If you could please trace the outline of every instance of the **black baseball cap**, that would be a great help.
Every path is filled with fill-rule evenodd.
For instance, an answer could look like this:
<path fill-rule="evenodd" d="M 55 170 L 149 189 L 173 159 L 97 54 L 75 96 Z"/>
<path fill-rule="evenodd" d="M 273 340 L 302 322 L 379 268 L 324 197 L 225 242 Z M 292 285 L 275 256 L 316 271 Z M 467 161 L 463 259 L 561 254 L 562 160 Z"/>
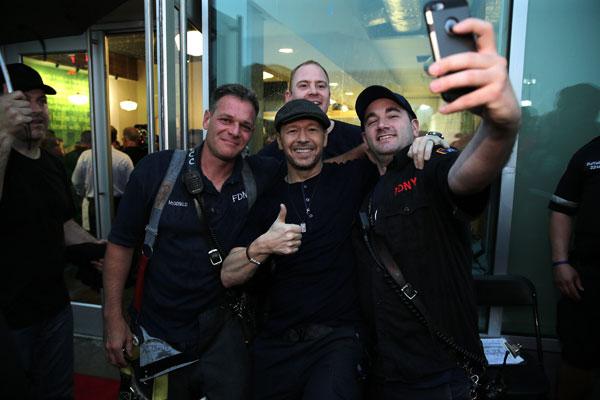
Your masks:
<path fill-rule="evenodd" d="M 366 87 L 359 95 L 356 101 L 355 108 L 357 115 L 361 122 L 361 127 L 364 127 L 364 119 L 366 110 L 373 101 L 383 98 L 389 99 L 395 102 L 408 112 L 408 114 L 411 119 L 417 119 L 416 115 L 413 110 L 409 102 L 401 95 L 393 92 L 385 87 L 377 85 Z"/>
<path fill-rule="evenodd" d="M 278 133 L 283 125 L 301 119 L 309 119 L 317 121 L 325 129 L 329 128 L 330 124 L 330 120 L 320 107 L 310 101 L 303 99 L 295 99 L 286 103 L 280 108 L 275 117 L 275 128 Z"/>
<path fill-rule="evenodd" d="M 47 85 L 45 85 L 39 73 L 32 68 L 22 63 L 7 64 L 7 68 L 13 88 L 13 90 L 29 91 L 35 89 L 42 89 L 46 94 L 55 95 L 56 93 L 55 89 Z M 0 73 L 0 86 L 5 83 L 4 75 Z"/>

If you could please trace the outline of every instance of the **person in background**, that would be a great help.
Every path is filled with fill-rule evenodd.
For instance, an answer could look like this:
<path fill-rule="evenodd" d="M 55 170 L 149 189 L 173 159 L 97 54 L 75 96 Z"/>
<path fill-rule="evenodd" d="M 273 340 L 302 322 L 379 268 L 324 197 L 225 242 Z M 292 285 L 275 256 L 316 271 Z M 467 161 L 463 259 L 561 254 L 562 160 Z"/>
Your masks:
<path fill-rule="evenodd" d="M 86 130 L 81 132 L 80 136 L 80 140 L 75 144 L 74 149 L 65 154 L 64 160 L 67 173 L 68 176 L 72 176 L 74 170 L 80 155 L 84 151 L 92 148 L 92 139 L 90 130 Z"/>
<path fill-rule="evenodd" d="M 69 181 L 62 162 L 39 147 L 48 130 L 49 116 L 46 96 L 56 94 L 55 90 L 44 83 L 40 75 L 31 67 L 18 63 L 7 66 L 15 92 L 8 94 L 2 74 L 0 80 L 4 95 L 0 95 L 0 222 L 0 269 L 4 277 L 0 282 L 0 312 L 5 318 L 20 367 L 24 369 L 30 392 L 18 398 L 27 398 L 29 394 L 35 399 L 73 399 L 73 317 L 63 273 L 65 266 L 65 250 L 67 246 L 99 242 L 73 221 L 73 207 Z"/>
<path fill-rule="evenodd" d="M 590 398 L 594 385 L 598 386 L 598 360 L 600 356 L 600 309 L 598 305 L 600 301 L 600 213 L 597 208 L 600 203 L 600 135 L 577 151 L 571 159 L 549 203 L 550 213 L 549 233 L 552 253 L 552 264 L 555 283 L 561 295 L 557 308 L 557 333 L 562 346 L 562 360 L 557 383 L 557 399 L 562 400 L 579 400 Z M 596 104 L 600 104 L 600 91 L 597 91 Z"/>
<path fill-rule="evenodd" d="M 330 104 L 330 90 L 328 73 L 321 64 L 313 60 L 307 60 L 294 68 L 290 74 L 289 86 L 284 95 L 285 102 L 295 99 L 305 99 L 315 104 L 327 114 Z M 330 119 L 330 125 L 327 129 L 327 143 L 323 155 L 324 160 L 345 154 L 354 149 L 363 147 L 362 135 L 360 127 L 342 121 Z M 259 150 L 259 155 L 275 157 L 281 160 L 285 159 L 283 152 L 279 149 L 276 141 L 272 141 Z M 364 148 L 356 155 L 361 157 L 364 152 Z M 352 154 L 346 156 L 352 158 Z"/>
<path fill-rule="evenodd" d="M 141 133 L 137 128 L 133 127 L 126 127 L 123 131 L 123 137 L 124 139 L 122 151 L 130 157 L 132 161 L 134 166 L 148 153 L 148 147 L 140 144 L 142 142 L 141 137 Z"/>
<path fill-rule="evenodd" d="M 110 129 L 111 146 L 116 149 L 121 151 L 122 147 L 122 146 L 118 139 L 118 133 L 117 129 L 113 126 L 111 124 Z"/>
<path fill-rule="evenodd" d="M 81 153 L 71 177 L 71 181 L 77 195 L 82 197 L 82 224 L 83 228 L 94 234 L 96 233 L 96 217 L 94 197 L 93 165 L 92 160 L 92 150 L 88 149 Z M 120 200 L 123 194 L 133 168 L 133 164 L 131 159 L 128 155 L 111 145 L 112 175 L 112 194 L 115 213 L 118 209 Z M 115 128 L 111 126 L 111 135 L 116 132 Z"/>
<path fill-rule="evenodd" d="M 63 139 L 56 137 L 47 137 L 41 142 L 41 147 L 49 153 L 60 159 L 64 161 L 65 152 L 64 151 L 64 143 Z"/>

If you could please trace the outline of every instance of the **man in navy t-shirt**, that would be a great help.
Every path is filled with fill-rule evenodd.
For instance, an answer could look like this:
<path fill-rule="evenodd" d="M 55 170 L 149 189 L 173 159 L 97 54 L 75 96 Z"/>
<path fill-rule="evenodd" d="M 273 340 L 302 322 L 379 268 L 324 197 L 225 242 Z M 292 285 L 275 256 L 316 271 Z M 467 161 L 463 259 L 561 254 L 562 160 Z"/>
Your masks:
<path fill-rule="evenodd" d="M 248 189 L 245 185 L 244 163 L 248 164 L 255 177 L 256 189 L 259 194 L 278 171 L 280 164 L 277 160 L 252 157 L 243 161 L 240 155 L 251 137 L 259 104 L 254 93 L 239 84 L 217 87 L 210 108 L 204 115 L 203 126 L 207 133 L 204 143 L 189 153 L 163 209 L 153 253 L 147 268 L 140 311 L 133 312 L 134 329 L 139 337 L 142 327 L 149 336 L 165 342 L 185 355 L 186 360 L 196 362 L 168 372 L 168 399 L 196 399 L 202 397 L 236 400 L 246 398 L 248 379 L 248 357 L 239 321 L 233 317 L 226 303 L 226 294 L 219 277 L 219 268 L 212 265 L 208 252 L 214 247 L 208 236 L 211 228 L 221 249 L 226 255 L 245 222 L 248 207 Z M 104 273 L 105 302 L 104 306 L 105 344 L 108 359 L 114 365 L 125 366 L 124 351 L 131 355 L 133 338 L 122 309 L 123 288 L 128 274 L 134 250 L 142 241 L 152 207 L 174 151 L 161 151 L 147 156 L 136 166 L 123 196 L 113 228 L 109 236 Z M 182 177 L 185 173 L 195 171 L 200 174 L 204 188 L 201 195 L 204 204 L 203 221 L 199 221 L 194 198 L 187 190 Z"/>

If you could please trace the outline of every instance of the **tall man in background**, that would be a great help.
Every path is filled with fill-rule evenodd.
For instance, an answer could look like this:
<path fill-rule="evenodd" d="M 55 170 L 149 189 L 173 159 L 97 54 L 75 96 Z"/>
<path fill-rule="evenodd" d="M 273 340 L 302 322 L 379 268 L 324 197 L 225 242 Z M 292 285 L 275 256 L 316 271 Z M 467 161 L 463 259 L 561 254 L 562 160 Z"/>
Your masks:
<path fill-rule="evenodd" d="M 327 72 L 321 64 L 313 60 L 308 60 L 296 66 L 291 72 L 290 75 L 289 87 L 284 96 L 285 102 L 295 99 L 305 99 L 317 105 L 325 114 L 329 110 L 331 95 L 329 77 Z M 363 144 L 362 139 L 362 135 L 360 127 L 342 121 L 330 119 L 330 126 L 326 129 L 327 137 L 327 144 L 322 155 L 324 160 L 341 155 Z M 259 153 L 259 155 L 278 157 L 281 161 L 285 159 L 283 152 L 279 149 L 276 142 L 272 142 L 264 147 Z M 357 154 L 362 156 L 362 151 Z"/>
<path fill-rule="evenodd" d="M 558 399 L 585 399 L 593 387 L 593 371 L 598 369 L 598 360 L 600 356 L 600 307 L 600 215 L 598 208 L 600 201 L 600 136 L 595 138 L 576 152 L 571 159 L 549 204 L 550 212 L 550 239 L 552 251 L 552 264 L 555 283 L 561 294 L 557 310 L 557 331 L 562 347 L 562 359 L 557 387 Z"/>

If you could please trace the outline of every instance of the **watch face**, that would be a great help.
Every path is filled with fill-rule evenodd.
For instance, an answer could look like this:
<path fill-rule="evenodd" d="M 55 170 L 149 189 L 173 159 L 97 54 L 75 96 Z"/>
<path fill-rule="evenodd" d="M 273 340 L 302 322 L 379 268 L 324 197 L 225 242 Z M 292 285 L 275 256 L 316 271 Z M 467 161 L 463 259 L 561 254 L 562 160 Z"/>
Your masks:
<path fill-rule="evenodd" d="M 443 139 L 443 135 L 439 132 L 434 131 L 430 131 L 425 134 L 431 136 L 436 136 Z"/>

